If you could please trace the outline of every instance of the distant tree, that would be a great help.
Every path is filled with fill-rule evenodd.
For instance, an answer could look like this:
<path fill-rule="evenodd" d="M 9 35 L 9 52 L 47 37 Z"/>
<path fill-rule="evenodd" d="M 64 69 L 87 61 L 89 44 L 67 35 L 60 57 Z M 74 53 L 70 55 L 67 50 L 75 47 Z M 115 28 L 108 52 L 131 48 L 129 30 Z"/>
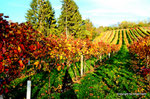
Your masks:
<path fill-rule="evenodd" d="M 140 21 L 140 23 L 139 21 L 137 25 L 140 27 L 144 26 L 144 22 Z"/>
<path fill-rule="evenodd" d="M 61 14 L 58 21 L 58 26 L 60 33 L 65 33 L 67 37 L 70 35 L 71 35 L 77 38 L 77 37 L 81 37 L 82 34 L 84 29 L 84 23 L 82 19 L 81 15 L 78 10 L 79 9 L 75 2 L 72 0 L 64 0 L 61 2 L 63 3 L 62 6 L 61 10 L 62 8 Z"/>
<path fill-rule="evenodd" d="M 27 21 L 28 21 L 32 24 L 34 29 L 39 29 L 40 32 L 44 33 L 45 36 L 49 35 L 50 33 L 52 34 L 56 34 L 56 21 L 55 17 L 54 13 L 55 14 L 54 10 L 53 10 L 51 5 L 49 1 L 50 0 L 32 0 L 31 4 L 30 5 L 31 8 L 27 11 L 26 16 L 25 16 Z"/>
<path fill-rule="evenodd" d="M 128 21 L 130 22 L 126 21 L 122 21 L 119 25 L 119 26 L 122 30 L 122 27 L 124 29 L 128 28 L 132 28 L 136 26 L 136 24 L 137 23 L 133 22 Z"/>
<path fill-rule="evenodd" d="M 86 39 L 87 38 L 90 38 L 88 39 L 93 40 L 97 35 L 98 37 L 98 32 L 96 30 L 96 28 L 95 28 L 90 20 L 91 19 L 86 19 L 85 22 L 85 30 L 86 30 L 84 35 Z"/>
<path fill-rule="evenodd" d="M 100 27 L 96 28 L 96 32 L 100 34 L 100 33 L 104 32 L 104 27 L 102 26 L 98 26 Z"/>

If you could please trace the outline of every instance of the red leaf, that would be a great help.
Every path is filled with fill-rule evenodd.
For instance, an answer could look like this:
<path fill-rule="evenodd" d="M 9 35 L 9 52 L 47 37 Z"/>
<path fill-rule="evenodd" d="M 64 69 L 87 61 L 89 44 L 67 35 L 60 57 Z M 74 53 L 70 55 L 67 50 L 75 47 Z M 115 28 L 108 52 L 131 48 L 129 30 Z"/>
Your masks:
<path fill-rule="evenodd" d="M 0 43 L 0 50 L 2 47 L 2 43 Z"/>
<path fill-rule="evenodd" d="M 1 61 L 0 64 L 0 73 L 4 71 L 3 66 Z"/>
<path fill-rule="evenodd" d="M 6 81 L 4 81 L 3 84 L 6 84 Z"/>
<path fill-rule="evenodd" d="M 35 45 L 31 45 L 30 44 L 29 49 L 32 51 L 36 50 L 36 46 Z"/>
<path fill-rule="evenodd" d="M 0 13 L 0 17 L 3 16 L 3 13 Z"/>
<path fill-rule="evenodd" d="M 25 48 L 23 44 L 20 45 L 20 46 L 23 51 L 25 50 Z"/>
<path fill-rule="evenodd" d="M 7 68 L 5 68 L 5 72 L 9 71 L 9 69 Z"/>
<path fill-rule="evenodd" d="M 19 60 L 19 64 L 22 68 L 24 65 L 22 61 L 23 60 Z"/>
<path fill-rule="evenodd" d="M 0 94 L 3 94 L 4 91 L 3 87 L 0 92 Z"/>
<path fill-rule="evenodd" d="M 2 58 L 4 57 L 0 56 L 0 61 L 4 59 Z"/>
<path fill-rule="evenodd" d="M 14 53 L 17 54 L 19 52 L 16 50 L 14 50 Z"/>
<path fill-rule="evenodd" d="M 37 49 L 39 49 L 41 47 L 38 41 L 37 43 Z"/>
<path fill-rule="evenodd" d="M 2 50 L 3 54 L 7 51 L 6 50 L 3 46 Z"/>
<path fill-rule="evenodd" d="M 9 16 L 4 16 L 5 18 L 9 18 Z"/>
<path fill-rule="evenodd" d="M 5 93 L 8 93 L 8 88 L 5 88 Z"/>

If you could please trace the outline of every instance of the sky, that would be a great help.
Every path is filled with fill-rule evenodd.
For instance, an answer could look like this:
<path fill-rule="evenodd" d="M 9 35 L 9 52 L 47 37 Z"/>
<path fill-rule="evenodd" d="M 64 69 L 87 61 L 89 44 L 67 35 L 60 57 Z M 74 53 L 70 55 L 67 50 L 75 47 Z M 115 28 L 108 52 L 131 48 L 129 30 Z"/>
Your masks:
<path fill-rule="evenodd" d="M 145 21 L 150 21 L 150 0 L 74 0 L 78 6 L 79 7 L 79 11 L 82 16 L 83 19 L 90 19 L 93 24 L 95 27 L 104 26 L 109 26 L 117 24 L 122 21 L 131 21 L 135 22 L 142 21 L 147 20 Z M 14 22 L 20 22 L 18 23 L 24 22 L 26 21 L 25 16 L 27 12 L 27 11 L 30 7 L 30 4 L 32 0 L 0 0 L 0 13 L 4 13 L 4 15 L 8 15 L 10 18 L 6 20 L 11 20 Z M 58 19 L 61 13 L 61 7 L 62 5 L 61 0 L 50 0 L 51 4 L 55 11 L 55 17 Z"/>

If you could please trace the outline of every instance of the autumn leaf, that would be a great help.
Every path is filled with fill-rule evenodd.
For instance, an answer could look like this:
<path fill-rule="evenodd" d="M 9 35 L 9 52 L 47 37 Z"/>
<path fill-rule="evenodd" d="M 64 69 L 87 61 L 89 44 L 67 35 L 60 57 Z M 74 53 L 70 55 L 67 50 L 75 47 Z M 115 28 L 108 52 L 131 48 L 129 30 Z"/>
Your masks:
<path fill-rule="evenodd" d="M 9 18 L 9 16 L 4 16 L 5 18 Z"/>
<path fill-rule="evenodd" d="M 29 48 L 31 51 L 35 51 L 36 50 L 36 46 L 34 45 L 30 45 Z"/>
<path fill-rule="evenodd" d="M 19 64 L 22 68 L 24 65 L 22 61 L 23 60 L 19 60 Z"/>
<path fill-rule="evenodd" d="M 21 33 L 21 31 L 19 30 L 14 34 L 20 35 Z"/>
<path fill-rule="evenodd" d="M 38 41 L 37 43 L 37 49 L 41 48 L 40 47 L 40 45 Z"/>
<path fill-rule="evenodd" d="M 5 88 L 5 93 L 8 93 L 8 88 Z"/>
<path fill-rule="evenodd" d="M 37 66 L 36 67 L 39 65 L 39 61 L 37 61 L 33 64 Z"/>
<path fill-rule="evenodd" d="M 16 50 L 14 50 L 14 53 L 17 54 L 19 52 Z"/>
<path fill-rule="evenodd" d="M 75 92 L 76 92 L 80 91 L 76 89 Z"/>
<path fill-rule="evenodd" d="M 0 43 L 0 50 L 2 46 L 2 43 Z"/>
<path fill-rule="evenodd" d="M 0 17 L 4 15 L 3 13 L 0 13 Z"/>
<path fill-rule="evenodd" d="M 18 47 L 18 51 L 20 54 L 21 50 L 21 49 L 19 45 Z"/>
<path fill-rule="evenodd" d="M 58 72 L 59 71 L 61 70 L 61 66 L 60 64 L 57 68 Z"/>
<path fill-rule="evenodd" d="M 7 51 L 6 50 L 3 46 L 2 50 L 3 54 Z"/>
<path fill-rule="evenodd" d="M 24 45 L 22 43 L 20 46 L 23 51 L 25 50 Z"/>
<path fill-rule="evenodd" d="M 93 96 L 93 93 L 88 94 L 91 96 Z"/>
<path fill-rule="evenodd" d="M 60 60 L 64 58 L 62 57 L 64 56 L 60 55 Z"/>
<path fill-rule="evenodd" d="M 4 59 L 3 58 L 0 54 L 0 61 Z"/>
<path fill-rule="evenodd" d="M 45 94 L 46 93 L 41 93 L 41 96 L 44 96 Z"/>

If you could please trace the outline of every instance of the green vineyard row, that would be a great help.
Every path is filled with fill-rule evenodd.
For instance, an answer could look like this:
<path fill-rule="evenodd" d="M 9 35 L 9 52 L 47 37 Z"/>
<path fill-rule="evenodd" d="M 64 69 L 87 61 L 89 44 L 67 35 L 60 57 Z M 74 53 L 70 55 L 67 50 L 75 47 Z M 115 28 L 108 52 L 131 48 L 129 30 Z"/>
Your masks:
<path fill-rule="evenodd" d="M 150 27 L 138 27 L 136 28 L 122 29 L 110 31 L 105 32 L 101 33 L 101 36 L 96 38 L 94 41 L 102 41 L 112 44 L 117 44 L 121 46 L 122 44 L 122 36 L 124 35 L 126 45 L 128 45 L 132 44 L 133 41 L 136 41 L 140 39 L 141 38 L 143 38 L 150 35 Z"/>

